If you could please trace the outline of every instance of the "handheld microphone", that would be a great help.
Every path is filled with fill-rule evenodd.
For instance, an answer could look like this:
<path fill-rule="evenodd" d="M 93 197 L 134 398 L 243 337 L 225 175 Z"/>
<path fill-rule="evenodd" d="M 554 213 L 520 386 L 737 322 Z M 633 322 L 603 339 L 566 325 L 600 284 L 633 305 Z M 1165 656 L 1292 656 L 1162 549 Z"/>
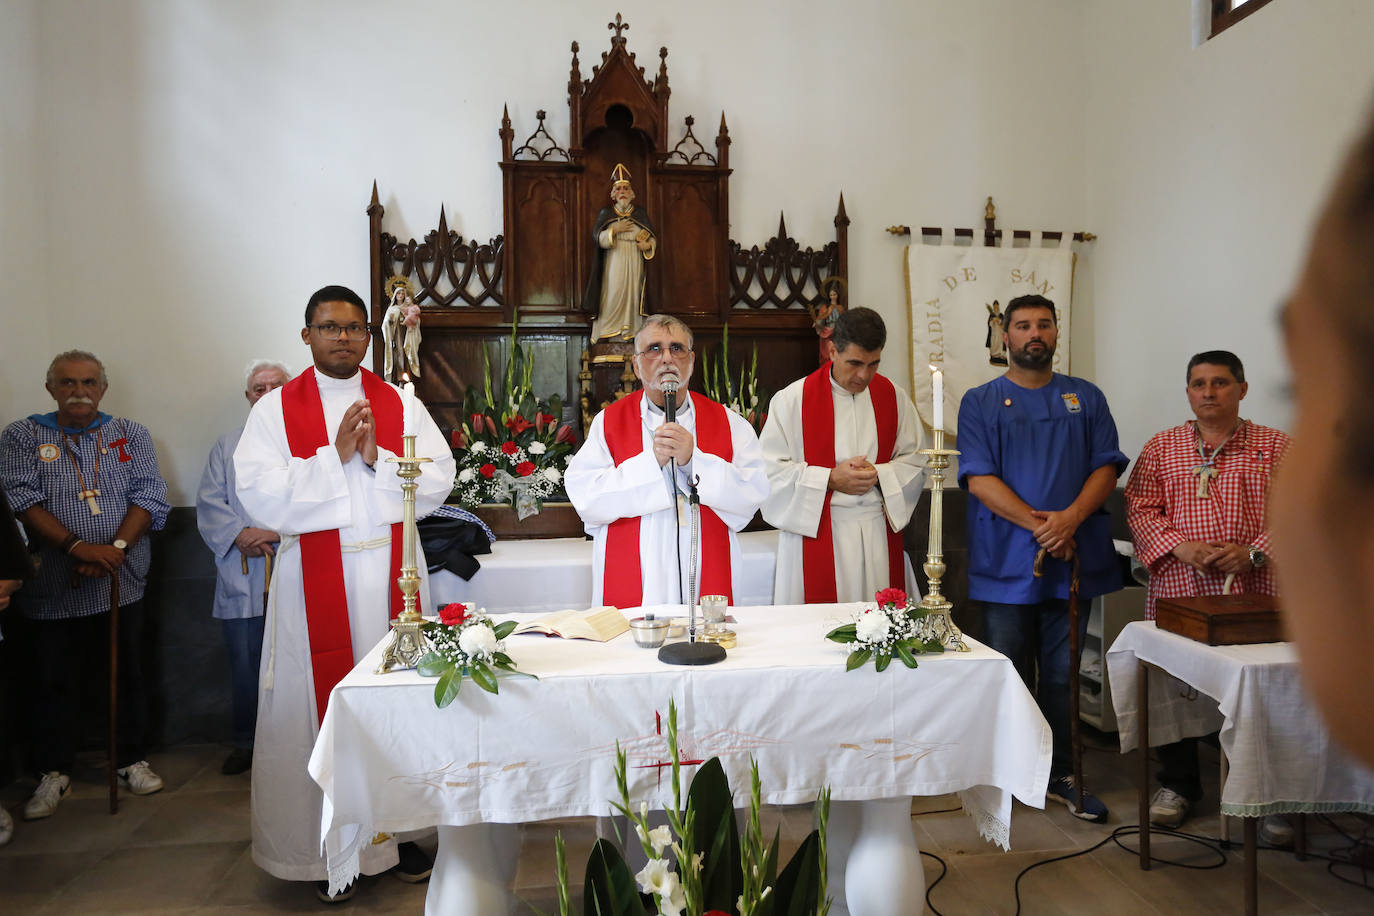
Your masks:
<path fill-rule="evenodd" d="M 677 410 L 676 397 L 678 389 L 678 382 L 675 380 L 665 380 L 661 385 L 661 390 L 665 397 L 664 405 L 665 421 L 669 423 L 675 422 L 676 410 Z"/>

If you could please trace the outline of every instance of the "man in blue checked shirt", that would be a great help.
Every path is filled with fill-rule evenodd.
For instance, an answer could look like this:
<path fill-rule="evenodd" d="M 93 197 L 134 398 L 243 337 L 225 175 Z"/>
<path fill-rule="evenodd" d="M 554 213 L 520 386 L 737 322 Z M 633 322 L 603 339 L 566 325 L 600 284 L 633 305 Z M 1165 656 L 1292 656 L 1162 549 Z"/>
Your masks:
<path fill-rule="evenodd" d="M 108 655 L 110 575 L 119 576 L 119 729 L 116 764 L 122 784 L 136 796 L 158 792 L 164 783 L 142 757 L 147 705 L 140 654 L 144 591 L 151 557 L 146 532 L 162 528 L 170 508 L 150 435 L 143 425 L 98 411 L 108 385 L 103 365 L 92 353 L 72 349 L 53 358 L 45 384 L 58 409 L 11 423 L 0 436 L 0 481 L 41 562 L 37 577 L 15 599 L 30 624 L 36 678 L 27 705 L 32 721 L 33 756 L 41 782 L 23 810 L 28 820 L 50 817 L 70 787 L 69 773 L 76 749 L 80 673 L 102 668 L 85 660 Z"/>
<path fill-rule="evenodd" d="M 255 525 L 237 497 L 233 455 L 244 428 L 242 424 L 220 436 L 212 448 L 202 475 L 196 505 L 199 532 L 214 555 L 217 574 L 213 616 L 221 621 L 230 663 L 233 748 L 221 766 L 221 773 L 234 776 L 251 768 L 257 708 L 258 681 L 264 632 L 268 568 L 280 539 L 277 532 Z M 247 368 L 244 393 L 250 407 L 268 392 L 286 384 L 292 376 L 283 364 L 257 359 Z"/>

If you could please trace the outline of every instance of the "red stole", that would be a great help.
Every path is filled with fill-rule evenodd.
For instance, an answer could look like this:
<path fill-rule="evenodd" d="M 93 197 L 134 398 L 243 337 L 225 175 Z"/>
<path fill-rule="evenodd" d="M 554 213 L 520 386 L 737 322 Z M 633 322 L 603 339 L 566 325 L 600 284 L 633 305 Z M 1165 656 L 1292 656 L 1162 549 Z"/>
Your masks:
<path fill-rule="evenodd" d="M 827 362 L 804 380 L 801 409 L 803 422 L 804 462 L 809 465 L 832 468 L 836 466 L 834 408 L 831 377 L 831 363 Z M 809 604 L 838 602 L 830 506 L 833 491 L 827 488 L 816 536 L 802 538 L 804 601 Z M 873 408 L 878 440 L 877 463 L 889 461 L 895 449 L 898 420 L 895 386 L 882 375 L 875 375 L 868 388 Z M 888 527 L 888 548 L 889 586 L 901 589 L 905 587 L 904 552 L 901 533 Z"/>
<path fill-rule="evenodd" d="M 353 668 L 353 651 L 338 529 L 304 533 L 300 537 L 301 564 L 309 643 L 318 717 L 322 723 L 331 689 Z M 302 373 L 282 388 L 281 397 L 287 442 L 293 457 L 307 459 L 333 440 L 326 426 L 314 369 Z M 399 394 L 378 376 L 362 368 L 363 396 L 369 400 L 376 425 L 377 445 L 400 455 L 402 449 L 403 409 Z M 402 525 L 393 523 L 390 564 L 392 569 L 391 618 L 395 618 L 402 605 L 397 580 L 401 563 Z"/>
<path fill-rule="evenodd" d="M 620 608 L 642 606 L 643 588 L 640 548 L 640 516 L 617 519 L 608 526 L 604 555 L 602 602 Z M 703 504 L 700 512 L 702 564 L 700 583 L 701 594 L 721 594 L 733 599 L 729 529 L 713 510 Z M 641 406 L 643 390 L 618 400 L 603 411 L 603 432 L 614 463 L 618 465 L 644 451 Z M 728 461 L 732 461 L 733 447 L 727 412 L 723 405 L 693 392 L 691 398 L 696 417 L 695 439 L 697 448 Z"/>

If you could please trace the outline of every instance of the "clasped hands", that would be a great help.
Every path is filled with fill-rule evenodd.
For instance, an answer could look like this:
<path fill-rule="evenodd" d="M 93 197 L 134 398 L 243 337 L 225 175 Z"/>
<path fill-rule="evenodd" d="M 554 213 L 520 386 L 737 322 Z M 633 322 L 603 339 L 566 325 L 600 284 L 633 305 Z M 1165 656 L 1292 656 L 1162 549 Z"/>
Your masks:
<path fill-rule="evenodd" d="M 1250 550 L 1248 546 L 1222 541 L 1184 541 L 1174 548 L 1172 554 L 1187 564 L 1203 572 L 1238 575 L 1250 571 L 1253 567 L 1250 558 Z"/>
<path fill-rule="evenodd" d="M 1036 540 L 1052 557 L 1064 561 L 1071 561 L 1076 551 L 1076 543 L 1074 536 L 1083 519 L 1070 509 L 1052 511 L 1032 510 L 1030 515 L 1041 523 L 1030 531 Z"/>
<path fill-rule="evenodd" d="M 234 543 L 244 557 L 252 557 L 273 556 L 276 544 L 280 539 L 279 534 L 272 530 L 254 527 L 244 527 L 236 537 Z"/>
<path fill-rule="evenodd" d="M 335 440 L 335 446 L 342 463 L 347 464 L 355 453 L 361 454 L 366 464 L 371 468 L 378 458 L 375 421 L 368 399 L 359 399 L 349 406 L 340 422 Z"/>
<path fill-rule="evenodd" d="M 846 459 L 838 464 L 830 471 L 827 484 L 829 489 L 855 496 L 862 495 L 878 484 L 878 476 L 876 468 L 865 456 L 861 455 Z"/>
<path fill-rule="evenodd" d="M 679 466 L 684 466 L 692 460 L 694 449 L 694 437 L 687 429 L 675 422 L 665 422 L 658 427 L 653 434 L 652 449 L 659 466 L 663 468 L 671 458 Z"/>

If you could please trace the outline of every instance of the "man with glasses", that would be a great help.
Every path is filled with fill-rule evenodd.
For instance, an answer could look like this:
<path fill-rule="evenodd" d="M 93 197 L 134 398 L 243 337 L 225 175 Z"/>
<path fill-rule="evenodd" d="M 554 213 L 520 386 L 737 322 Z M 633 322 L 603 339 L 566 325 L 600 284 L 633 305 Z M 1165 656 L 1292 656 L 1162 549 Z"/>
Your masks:
<path fill-rule="evenodd" d="M 741 559 L 736 533 L 748 523 L 769 492 L 759 442 L 747 420 L 702 395 L 686 390 L 694 368 L 693 333 L 680 319 L 659 313 L 648 317 L 635 338 L 634 371 L 644 389 L 617 401 L 597 415 L 582 447 L 568 465 L 564 486 L 594 542 L 593 604 L 610 604 L 622 608 L 686 602 L 689 575 L 697 576 L 700 594 L 735 595 Z M 700 542 L 697 569 L 690 569 L 691 533 L 687 496 L 690 482 L 696 480 L 700 501 Z M 674 420 L 666 419 L 667 388 L 673 390 Z"/>
<path fill-rule="evenodd" d="M 88 671 L 99 672 L 108 656 L 112 576 L 118 576 L 119 589 L 117 682 L 119 731 L 116 752 L 121 783 L 134 795 L 147 795 L 163 789 L 163 781 L 142 757 L 147 705 L 141 657 L 144 589 L 152 555 L 146 532 L 161 529 L 170 510 L 151 438 L 144 425 L 98 411 L 108 387 L 104 366 L 93 353 L 74 349 L 55 356 L 48 370 L 46 386 L 58 409 L 11 423 L 0 438 L 0 484 L 37 550 L 38 576 L 21 592 L 20 609 L 28 621 L 36 673 L 29 698 L 34 763 L 41 781 L 22 811 L 26 821 L 51 816 L 69 789 L 80 725 L 79 708 Z"/>
<path fill-rule="evenodd" d="M 233 457 L 238 497 L 250 518 L 281 535 L 269 597 L 252 775 L 253 861 L 280 879 L 314 882 L 323 901 L 337 902 L 352 896 L 353 886 L 331 897 L 319 839 L 322 795 L 306 769 L 331 688 L 384 636 L 401 603 L 396 583 L 400 567 L 402 502 L 396 463 L 386 460 L 401 452 L 403 425 L 416 432 L 416 454 L 432 459 L 422 467 L 416 495 L 417 517 L 441 505 L 453 486 L 454 461 L 448 444 L 421 404 L 407 425 L 399 390 L 360 366 L 369 344 L 368 312 L 362 300 L 346 286 L 327 286 L 310 297 L 300 338 L 310 347 L 314 365 L 281 388 L 266 393 L 253 407 Z M 426 879 L 432 864 L 413 843 L 364 843 L 360 865 L 366 875 L 395 866 L 402 880 Z M 428 606 L 422 554 L 420 606 Z"/>
<path fill-rule="evenodd" d="M 855 308 L 840 314 L 833 328 L 833 358 L 813 373 L 787 386 L 773 399 L 761 439 L 772 490 L 763 507 L 764 518 L 780 530 L 774 590 L 775 604 L 827 603 L 871 600 L 877 591 L 891 586 L 918 595 L 914 571 L 903 547 L 902 533 L 916 506 L 923 484 L 922 429 L 908 394 L 877 372 L 887 337 L 882 317 L 870 308 Z"/>

